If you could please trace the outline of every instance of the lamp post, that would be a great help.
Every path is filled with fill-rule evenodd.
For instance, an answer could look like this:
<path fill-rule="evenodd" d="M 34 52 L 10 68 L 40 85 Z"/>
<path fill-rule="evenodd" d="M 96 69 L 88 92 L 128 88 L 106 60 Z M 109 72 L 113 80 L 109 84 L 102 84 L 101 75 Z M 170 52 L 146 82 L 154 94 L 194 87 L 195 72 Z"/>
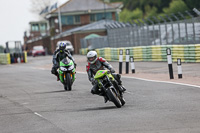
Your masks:
<path fill-rule="evenodd" d="M 106 3 L 110 3 L 110 0 L 103 0 L 104 6 L 104 18 L 106 21 Z"/>

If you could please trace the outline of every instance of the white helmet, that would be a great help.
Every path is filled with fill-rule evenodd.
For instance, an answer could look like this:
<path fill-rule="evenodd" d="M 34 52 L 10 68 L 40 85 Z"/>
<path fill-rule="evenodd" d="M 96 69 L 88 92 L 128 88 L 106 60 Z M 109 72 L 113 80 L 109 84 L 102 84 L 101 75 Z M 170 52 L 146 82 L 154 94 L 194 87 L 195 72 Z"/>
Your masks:
<path fill-rule="evenodd" d="M 87 54 L 87 61 L 92 64 L 94 64 L 96 62 L 97 58 L 97 52 L 95 51 L 89 51 Z"/>

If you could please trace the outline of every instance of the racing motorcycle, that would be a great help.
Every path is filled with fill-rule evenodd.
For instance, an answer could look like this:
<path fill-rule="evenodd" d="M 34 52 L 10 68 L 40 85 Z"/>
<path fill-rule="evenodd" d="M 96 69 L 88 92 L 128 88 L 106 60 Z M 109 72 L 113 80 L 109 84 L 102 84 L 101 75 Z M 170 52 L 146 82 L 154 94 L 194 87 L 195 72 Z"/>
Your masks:
<path fill-rule="evenodd" d="M 122 91 L 119 90 L 122 90 L 121 86 L 118 85 L 118 83 L 113 76 L 110 71 L 106 70 L 98 70 L 94 77 L 95 80 L 97 81 L 100 93 L 101 93 L 105 96 L 106 96 L 108 100 L 113 102 L 116 106 L 117 107 L 119 108 L 125 104 L 125 99 L 123 97 Z"/>
<path fill-rule="evenodd" d="M 70 91 L 72 90 L 72 85 L 75 80 L 75 67 L 73 61 L 71 60 L 67 57 L 63 59 L 62 59 L 59 64 L 61 64 L 58 66 L 60 66 L 58 70 L 60 81 L 64 86 L 64 89 Z"/>

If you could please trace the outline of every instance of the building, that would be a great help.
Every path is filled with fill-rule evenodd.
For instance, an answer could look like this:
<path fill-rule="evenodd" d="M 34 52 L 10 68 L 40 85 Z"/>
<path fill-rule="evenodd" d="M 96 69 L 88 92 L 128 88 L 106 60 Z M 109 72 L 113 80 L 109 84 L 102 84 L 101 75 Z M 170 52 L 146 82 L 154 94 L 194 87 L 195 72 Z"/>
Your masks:
<path fill-rule="evenodd" d="M 43 36 L 35 31 L 33 30 L 39 30 L 44 26 L 40 24 L 42 23 L 34 23 L 32 22 L 30 23 L 31 27 L 31 37 L 25 37 L 24 36 L 27 49 L 31 49 L 33 46 L 38 45 L 42 45 L 47 48 L 49 53 L 52 53 L 55 49 L 55 45 L 56 41 L 63 40 L 63 36 L 66 32 L 77 27 L 85 26 L 86 25 L 102 20 L 118 20 L 118 14 L 121 9 L 123 5 L 121 2 L 111 3 L 105 3 L 101 0 L 69 0 L 58 8 L 47 14 L 45 18 L 47 19 L 49 26 L 49 30 L 47 34 L 45 34 L 49 36 Z M 71 41 L 74 46 L 75 50 L 75 54 L 78 54 L 79 48 L 80 40 L 74 39 L 74 35 L 64 38 Z M 102 31 L 105 32 L 102 34 L 106 35 L 106 31 Z M 61 38 L 58 38 L 58 36 L 62 36 Z M 59 20 L 61 20 L 60 22 L 59 24 Z"/>
<path fill-rule="evenodd" d="M 29 36 L 28 36 L 26 31 L 24 34 L 24 44 L 25 42 L 24 46 L 28 52 L 29 54 L 29 52 L 33 47 L 34 46 L 43 45 L 44 49 L 45 47 L 49 52 L 50 54 L 51 49 L 49 48 L 50 40 L 49 28 L 48 21 L 36 21 L 34 22 L 29 22 L 30 30 Z"/>
<path fill-rule="evenodd" d="M 97 34 L 101 36 L 106 36 L 107 34 L 107 30 L 105 25 L 107 25 L 117 22 L 113 20 L 99 20 L 101 21 L 94 22 L 90 24 L 68 30 L 57 35 L 53 37 L 51 37 L 51 47 L 53 51 L 56 47 L 56 43 L 61 40 L 67 40 L 71 41 L 74 47 L 74 51 L 76 55 L 77 54 L 79 53 L 79 49 L 81 49 L 81 42 L 80 40 L 86 36 L 87 36 L 93 33 Z"/>

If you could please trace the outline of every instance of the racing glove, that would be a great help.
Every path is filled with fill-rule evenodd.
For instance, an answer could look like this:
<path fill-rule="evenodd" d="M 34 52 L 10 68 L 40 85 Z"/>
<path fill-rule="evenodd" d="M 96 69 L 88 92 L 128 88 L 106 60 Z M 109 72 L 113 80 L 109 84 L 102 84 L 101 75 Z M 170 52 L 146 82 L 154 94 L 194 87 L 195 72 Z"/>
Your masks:
<path fill-rule="evenodd" d="M 115 70 L 112 68 L 110 69 L 111 73 L 115 73 Z"/>

